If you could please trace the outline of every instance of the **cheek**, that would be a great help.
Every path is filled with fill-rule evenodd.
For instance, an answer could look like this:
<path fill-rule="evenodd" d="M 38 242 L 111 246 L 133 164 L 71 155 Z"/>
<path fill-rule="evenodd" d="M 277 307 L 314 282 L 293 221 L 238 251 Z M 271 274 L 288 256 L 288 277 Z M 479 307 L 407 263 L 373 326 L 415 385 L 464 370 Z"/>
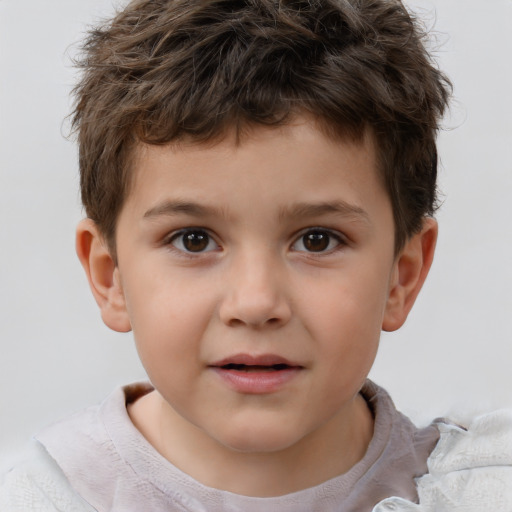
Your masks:
<path fill-rule="evenodd" d="M 355 395 L 363 385 L 373 365 L 378 349 L 380 337 L 380 319 L 372 319 L 368 315 L 375 311 L 353 298 L 341 297 L 337 303 L 325 302 L 324 307 L 319 310 L 316 326 L 317 330 L 313 335 L 319 351 L 317 362 L 319 372 L 315 374 L 321 382 L 320 387 L 331 391 L 323 395 L 324 404 L 326 408 L 335 408 Z"/>
<path fill-rule="evenodd" d="M 194 287 L 190 285 L 190 280 L 181 278 L 172 279 L 155 276 L 136 286 L 136 282 L 127 283 L 126 290 L 127 307 L 138 352 L 145 368 L 150 373 L 161 368 L 168 369 L 170 364 L 178 364 L 193 357 L 197 360 L 200 356 L 200 342 L 204 333 L 207 329 L 215 310 L 215 299 L 207 286 Z"/>
<path fill-rule="evenodd" d="M 326 334 L 350 334 L 354 336 L 360 335 L 366 337 L 375 332 L 380 332 L 383 315 L 388 294 L 388 286 L 383 271 L 372 271 L 371 266 L 358 271 L 332 273 L 324 280 L 312 279 L 304 285 L 301 303 L 301 308 L 312 324 L 316 324 L 318 329 Z"/>
<path fill-rule="evenodd" d="M 213 299 L 212 288 L 206 279 L 199 279 L 190 275 L 184 270 L 170 268 L 158 261 L 147 270 L 142 269 L 135 275 L 130 275 L 130 281 L 124 286 L 129 314 L 133 321 L 134 330 L 144 331 L 151 330 L 156 331 L 170 329 L 177 334 L 188 325 L 191 329 L 197 327 L 208 320 L 207 315 L 211 313 Z M 160 272 L 154 270 L 160 268 Z"/>
<path fill-rule="evenodd" d="M 331 278 L 328 282 L 312 283 L 308 286 L 308 300 L 303 301 L 302 308 L 304 312 L 303 322 L 325 355 L 326 364 L 339 365 L 342 361 L 344 369 L 350 371 L 350 363 L 358 368 L 364 367 L 369 369 L 374 359 L 380 337 L 383 314 L 387 296 L 387 284 L 382 277 L 382 272 L 374 272 L 369 268 L 358 274 L 355 270 L 348 275 L 341 275 Z"/>

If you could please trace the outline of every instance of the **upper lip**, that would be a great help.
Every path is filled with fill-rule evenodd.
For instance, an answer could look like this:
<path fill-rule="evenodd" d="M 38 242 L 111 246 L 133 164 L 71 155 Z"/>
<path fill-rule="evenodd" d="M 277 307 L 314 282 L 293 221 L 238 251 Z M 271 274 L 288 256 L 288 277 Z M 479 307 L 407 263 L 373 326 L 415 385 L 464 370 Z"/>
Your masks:
<path fill-rule="evenodd" d="M 214 362 L 208 365 L 212 367 L 222 367 L 228 365 L 262 366 L 285 365 L 291 367 L 300 367 L 302 366 L 281 356 L 272 354 L 255 355 L 245 354 L 236 354 Z"/>

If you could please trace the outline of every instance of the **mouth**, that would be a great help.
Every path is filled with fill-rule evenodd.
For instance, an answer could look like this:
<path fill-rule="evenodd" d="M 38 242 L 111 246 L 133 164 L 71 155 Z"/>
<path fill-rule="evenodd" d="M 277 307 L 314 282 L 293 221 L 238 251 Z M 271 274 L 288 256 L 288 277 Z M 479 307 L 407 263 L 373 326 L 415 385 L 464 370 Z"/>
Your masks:
<path fill-rule="evenodd" d="M 219 367 L 225 370 L 230 370 L 242 372 L 270 372 L 281 371 L 289 369 L 293 367 L 283 363 L 271 365 L 252 365 L 240 364 L 229 363 Z"/>
<path fill-rule="evenodd" d="M 252 356 L 245 354 L 238 354 L 216 362 L 209 366 L 229 387 L 239 393 L 248 394 L 270 394 L 285 389 L 289 382 L 298 377 L 304 367 L 296 363 L 275 355 Z"/>
<path fill-rule="evenodd" d="M 209 366 L 219 369 L 245 372 L 271 372 L 302 368 L 302 366 L 277 355 L 269 354 L 254 356 L 246 354 L 236 354 L 213 363 Z"/>

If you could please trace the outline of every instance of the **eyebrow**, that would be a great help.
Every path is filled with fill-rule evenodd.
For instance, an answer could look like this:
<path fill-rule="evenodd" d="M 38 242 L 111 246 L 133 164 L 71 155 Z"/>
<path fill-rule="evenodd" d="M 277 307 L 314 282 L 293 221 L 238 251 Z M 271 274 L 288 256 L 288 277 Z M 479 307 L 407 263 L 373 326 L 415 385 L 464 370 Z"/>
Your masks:
<path fill-rule="evenodd" d="M 368 213 L 363 209 L 355 205 L 342 201 L 331 201 L 333 202 L 310 203 L 299 203 L 281 208 L 278 215 L 279 220 L 281 221 L 287 218 L 294 218 L 317 217 L 324 215 L 333 214 L 339 216 L 353 218 L 370 224 L 370 219 Z M 191 201 L 181 200 L 168 200 L 160 203 L 146 211 L 143 217 L 149 219 L 161 216 L 172 216 L 184 214 L 196 217 L 216 216 L 221 217 L 227 217 L 226 211 L 222 208 L 202 205 Z"/>
<path fill-rule="evenodd" d="M 282 208 L 279 213 L 279 219 L 282 220 L 288 217 L 298 218 L 311 217 L 316 217 L 331 214 L 344 217 L 351 217 L 355 220 L 361 220 L 369 224 L 370 222 L 370 218 L 367 212 L 360 207 L 343 201 L 331 201 L 333 202 L 309 203 L 298 203 L 289 207 Z"/>
<path fill-rule="evenodd" d="M 217 216 L 225 216 L 225 209 L 202 205 L 191 201 L 181 200 L 167 200 L 160 203 L 146 211 L 143 217 L 149 219 L 160 216 L 173 216 L 181 214 L 184 214 L 196 217 L 202 217 L 214 215 Z"/>

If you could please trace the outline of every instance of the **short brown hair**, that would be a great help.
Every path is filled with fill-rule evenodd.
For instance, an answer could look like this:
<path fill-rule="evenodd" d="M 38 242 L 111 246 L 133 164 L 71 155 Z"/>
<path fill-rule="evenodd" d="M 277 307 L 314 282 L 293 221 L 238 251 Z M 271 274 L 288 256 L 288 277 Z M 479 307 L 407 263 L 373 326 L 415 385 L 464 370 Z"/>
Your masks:
<path fill-rule="evenodd" d="M 83 70 L 82 79 L 75 89 L 76 103 L 72 125 L 78 133 L 82 199 L 87 215 L 96 222 L 114 252 L 116 221 L 129 190 L 131 153 L 138 143 L 165 144 L 187 136 L 200 142 L 211 141 L 234 128 L 238 133 L 249 125 L 281 125 L 300 113 L 314 116 L 329 133 L 360 139 L 368 128 L 376 139 L 380 171 L 393 206 L 396 251 L 420 228 L 424 217 L 435 212 L 437 164 L 436 133 L 450 94 L 450 84 L 432 60 L 424 45 L 425 33 L 399 0 L 135 0 L 108 22 L 89 33 L 79 65 Z"/>

